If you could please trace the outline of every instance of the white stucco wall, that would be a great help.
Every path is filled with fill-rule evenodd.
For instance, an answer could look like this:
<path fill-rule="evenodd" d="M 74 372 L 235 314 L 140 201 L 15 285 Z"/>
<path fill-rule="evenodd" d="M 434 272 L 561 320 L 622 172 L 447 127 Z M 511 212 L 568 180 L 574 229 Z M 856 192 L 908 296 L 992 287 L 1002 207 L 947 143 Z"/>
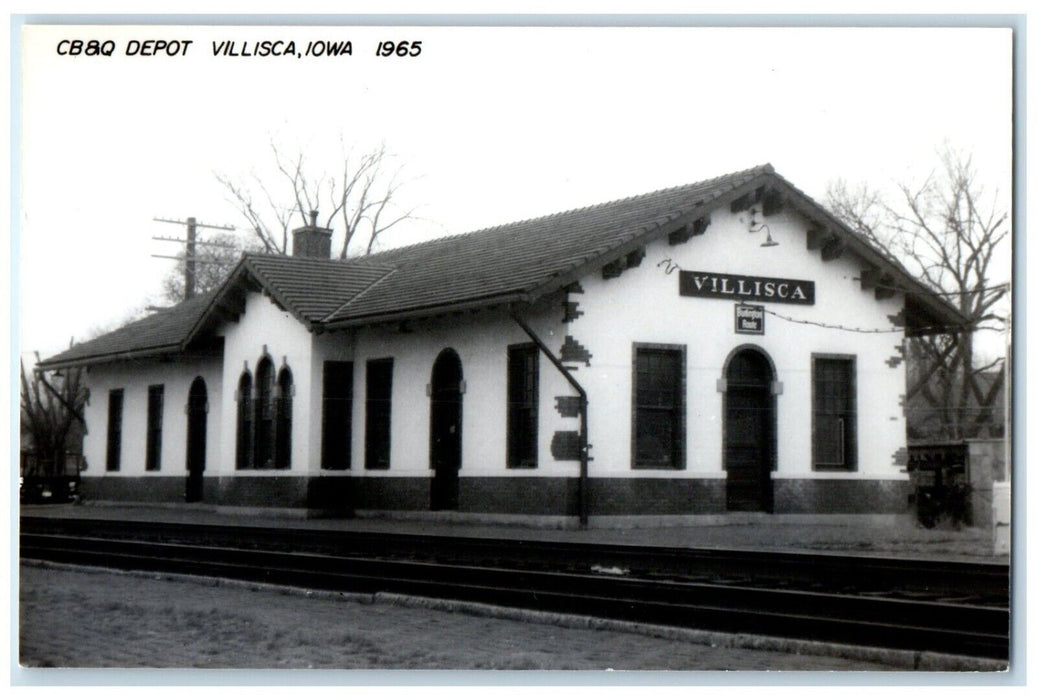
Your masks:
<path fill-rule="evenodd" d="M 538 469 L 507 469 L 506 464 L 507 346 L 532 342 L 513 320 L 497 312 L 488 312 L 413 324 L 411 333 L 388 330 L 357 330 L 355 344 L 352 464 L 352 474 L 379 477 L 431 475 L 429 458 L 431 401 L 426 390 L 431 381 L 432 368 L 440 352 L 449 347 L 458 353 L 466 386 L 462 412 L 462 476 L 571 476 L 579 472 L 577 462 L 555 462 L 550 453 L 551 437 L 556 430 L 577 430 L 578 419 L 562 419 L 555 409 L 555 396 L 573 394 L 565 381 L 545 358 L 540 357 L 538 425 Z M 390 469 L 364 471 L 366 376 L 367 360 L 392 357 L 393 363 Z M 560 346 L 565 333 L 561 308 L 525 319 L 547 343 Z"/>
<path fill-rule="evenodd" d="M 858 333 L 789 322 L 766 314 L 765 336 L 734 333 L 734 300 L 679 296 L 679 271 L 666 272 L 665 260 L 687 270 L 815 281 L 816 303 L 811 306 L 752 301 L 771 312 L 806 321 L 867 329 L 893 329 L 889 316 L 902 310 L 903 296 L 877 301 L 873 291 L 862 291 L 859 280 L 862 264 L 849 253 L 824 263 L 819 250 L 807 251 L 805 222 L 791 211 L 756 220 L 767 224 L 779 246 L 762 248 L 765 232 L 748 233 L 748 213 L 732 214 L 725 208 L 714 212 L 706 233 L 672 247 L 665 238 L 649 246 L 640 267 L 628 269 L 620 277 L 604 281 L 599 271 L 581 281 L 585 294 L 573 296 L 585 314 L 571 325 L 574 338 L 592 353 L 591 367 L 578 371 L 591 396 L 590 441 L 594 446 L 591 475 L 625 477 L 676 477 L 674 470 L 631 470 L 632 342 L 686 345 L 687 351 L 687 476 L 716 478 L 722 474 L 723 396 L 718 387 L 728 355 L 738 346 L 752 343 L 771 357 L 783 392 L 777 396 L 777 478 L 907 478 L 893 462 L 893 453 L 906 444 L 904 418 L 899 403 L 905 388 L 905 365 L 892 368 L 886 364 L 903 340 L 903 333 Z M 851 355 L 856 357 L 858 465 L 856 472 L 814 472 L 811 465 L 811 354 Z"/>
<path fill-rule="evenodd" d="M 244 313 L 234 322 L 225 323 L 217 333 L 224 336 L 222 389 L 227 399 L 221 406 L 221 424 L 223 428 L 219 464 L 220 474 L 252 477 L 279 476 L 308 473 L 319 468 L 319 441 L 314 461 L 308 410 L 312 410 L 313 392 L 313 336 L 292 314 L 279 308 L 268 297 L 256 292 L 249 292 L 246 297 Z M 238 383 L 246 367 L 255 382 L 256 369 L 264 355 L 269 355 L 274 365 L 275 376 L 286 366 L 291 370 L 294 386 L 291 455 L 290 470 L 252 470 L 236 471 L 235 459 L 238 403 L 235 399 Z M 319 395 L 320 387 L 318 382 L 316 390 Z"/>
<path fill-rule="evenodd" d="M 173 474 L 186 476 L 186 442 L 187 420 L 186 408 L 190 386 L 197 376 L 205 381 L 210 409 L 207 418 L 206 475 L 213 474 L 220 458 L 220 448 L 222 389 L 220 378 L 220 360 L 216 357 L 197 361 L 158 362 L 152 361 L 122 362 L 90 367 L 86 375 L 91 396 L 84 412 L 88 431 L 84 438 L 84 452 L 88 466 L 85 476 L 138 477 L 144 475 L 168 476 Z M 164 400 L 160 468 L 158 472 L 145 472 L 147 422 L 148 386 L 157 384 L 164 385 Z M 124 389 L 123 407 L 121 464 L 119 472 L 106 472 L 108 410 L 109 392 L 114 389 Z"/>

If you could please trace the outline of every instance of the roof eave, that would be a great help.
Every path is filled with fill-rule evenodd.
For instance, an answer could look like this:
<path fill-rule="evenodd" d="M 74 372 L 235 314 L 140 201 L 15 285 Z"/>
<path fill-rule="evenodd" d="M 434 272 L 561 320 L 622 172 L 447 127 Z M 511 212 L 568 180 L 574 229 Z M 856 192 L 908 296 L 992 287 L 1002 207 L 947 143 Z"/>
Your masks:
<path fill-rule="evenodd" d="M 417 308 L 394 312 L 376 314 L 320 324 L 318 329 L 326 331 L 342 330 L 395 323 L 412 320 L 427 319 L 450 314 L 484 310 L 493 307 L 530 301 L 529 295 L 521 293 L 510 293 L 501 295 L 421 308 Z"/>
<path fill-rule="evenodd" d="M 679 215 L 636 234 L 628 241 L 583 262 L 543 283 L 528 290 L 526 294 L 529 301 L 535 301 L 575 282 L 605 265 L 685 226 L 689 226 L 719 207 L 730 205 L 733 201 L 758 188 L 763 181 L 771 177 L 769 170 L 764 172 L 727 192 L 696 206 L 686 214 Z"/>
<path fill-rule="evenodd" d="M 304 316 L 293 305 L 289 303 L 270 281 L 252 263 L 249 255 L 245 254 L 234 269 L 215 294 L 210 302 L 189 331 L 182 342 L 180 347 L 185 347 L 196 340 L 198 336 L 207 326 L 215 314 L 219 313 L 220 306 L 225 303 L 228 296 L 237 286 L 244 284 L 250 278 L 258 283 L 259 287 L 267 293 L 278 306 L 286 310 L 309 331 L 314 331 L 315 326 L 314 322 Z"/>
<path fill-rule="evenodd" d="M 37 366 L 42 370 L 50 371 L 80 367 L 86 367 L 109 363 L 147 358 L 178 353 L 182 350 L 181 344 L 174 343 L 126 352 L 105 353 L 64 360 L 48 360 L 40 362 Z"/>
<path fill-rule="evenodd" d="M 302 314 L 294 304 L 290 303 L 277 287 L 254 265 L 248 262 L 248 258 L 246 258 L 249 270 L 264 290 L 279 307 L 285 310 L 292 315 L 295 319 L 306 327 L 308 331 L 313 331 L 315 327 L 315 323 Z"/>
<path fill-rule="evenodd" d="M 810 219 L 839 233 L 850 250 L 867 263 L 892 274 L 905 295 L 912 298 L 924 307 L 928 315 L 938 322 L 950 328 L 957 328 L 966 324 L 967 320 L 960 312 L 916 279 L 897 261 L 889 259 L 868 242 L 863 237 L 778 174 L 766 175 L 781 191 L 787 201 L 792 200 L 802 213 Z"/>
<path fill-rule="evenodd" d="M 791 205 L 809 218 L 825 225 L 841 234 L 851 250 L 867 263 L 891 273 L 902 288 L 906 297 L 910 297 L 924 308 L 929 317 L 944 328 L 907 329 L 908 335 L 922 335 L 962 327 L 967 321 L 950 303 L 936 296 L 895 261 L 889 260 L 858 234 L 772 170 L 769 169 L 727 192 L 697 206 L 687 213 L 661 223 L 639 234 L 634 234 L 630 240 L 580 264 L 546 282 L 527 290 L 528 301 L 533 301 L 564 287 L 643 246 L 698 220 L 720 207 L 729 206 L 732 202 L 764 185 L 775 186 Z"/>
<path fill-rule="evenodd" d="M 238 283 L 243 270 L 247 270 L 247 254 L 242 257 L 215 294 L 180 344 L 183 348 L 192 342 L 211 317 L 229 290 Z"/>

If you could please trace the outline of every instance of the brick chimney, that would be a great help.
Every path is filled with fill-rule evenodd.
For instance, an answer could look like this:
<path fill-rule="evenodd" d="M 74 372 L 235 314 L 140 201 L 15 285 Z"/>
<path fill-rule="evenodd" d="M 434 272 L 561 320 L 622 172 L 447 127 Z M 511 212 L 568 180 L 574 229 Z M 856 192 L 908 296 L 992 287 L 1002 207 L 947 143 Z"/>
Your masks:
<path fill-rule="evenodd" d="M 329 259 L 331 255 L 331 245 L 332 229 L 317 227 L 317 211 L 310 211 L 310 224 L 293 230 L 293 257 L 300 257 Z"/>

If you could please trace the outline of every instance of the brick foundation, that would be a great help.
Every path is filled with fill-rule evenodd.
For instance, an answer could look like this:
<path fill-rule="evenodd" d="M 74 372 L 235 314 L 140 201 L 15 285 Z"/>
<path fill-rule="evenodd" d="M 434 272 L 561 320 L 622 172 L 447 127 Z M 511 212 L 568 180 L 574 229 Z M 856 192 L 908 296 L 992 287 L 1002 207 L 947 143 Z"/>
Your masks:
<path fill-rule="evenodd" d="M 910 481 L 876 480 L 842 480 L 828 479 L 806 480 L 779 480 L 774 480 L 774 493 L 775 513 L 857 514 L 874 513 L 899 514 L 908 512 L 908 496 L 911 490 Z"/>
<path fill-rule="evenodd" d="M 203 505 L 299 509 L 349 515 L 355 510 L 429 511 L 431 481 L 429 477 L 300 477 L 280 476 L 257 477 L 239 476 L 205 478 Z M 727 513 L 725 479 L 653 478 L 591 478 L 588 483 L 588 512 L 595 516 L 632 515 L 690 515 Z M 910 482 L 888 480 L 774 479 L 774 514 L 898 514 L 907 512 Z M 470 513 L 573 516 L 578 513 L 579 481 L 576 477 L 533 476 L 465 477 L 462 473 L 459 484 L 459 511 Z M 183 503 L 187 477 L 83 477 L 82 495 L 87 500 L 147 503 Z"/>

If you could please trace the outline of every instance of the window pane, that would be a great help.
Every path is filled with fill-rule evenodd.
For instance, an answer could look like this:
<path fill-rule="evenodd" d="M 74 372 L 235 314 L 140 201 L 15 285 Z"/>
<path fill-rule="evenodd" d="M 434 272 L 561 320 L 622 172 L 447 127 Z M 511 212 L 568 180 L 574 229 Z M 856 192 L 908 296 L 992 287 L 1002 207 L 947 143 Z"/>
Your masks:
<path fill-rule="evenodd" d="M 353 376 L 353 362 L 324 362 L 323 405 L 322 446 L 322 469 L 349 469 L 351 460 L 352 424 Z"/>
<path fill-rule="evenodd" d="M 675 448 L 677 443 L 676 417 L 673 411 L 645 408 L 641 408 L 637 415 L 637 453 L 636 458 L 638 464 L 665 466 L 676 466 L 676 460 Z"/>
<path fill-rule="evenodd" d="M 251 465 L 252 431 L 252 378 L 246 371 L 240 378 L 238 388 L 237 444 L 236 465 L 237 469 L 248 469 Z"/>
<path fill-rule="evenodd" d="M 269 358 L 265 358 L 259 363 L 256 374 L 253 429 L 254 433 L 253 456 L 252 467 L 259 469 L 268 469 L 274 467 L 274 408 L 273 404 L 274 396 L 274 379 L 273 364 Z"/>
<path fill-rule="evenodd" d="M 391 400 L 393 359 L 368 360 L 367 370 L 366 426 L 365 431 L 365 468 L 370 469 L 389 469 L 391 434 Z"/>
<path fill-rule="evenodd" d="M 106 471 L 119 471 L 121 464 L 121 440 L 123 405 L 123 389 L 117 389 L 109 391 L 107 438 Z"/>
<path fill-rule="evenodd" d="M 293 398 L 293 383 L 291 371 L 287 366 L 280 371 L 278 378 L 277 396 L 274 402 L 276 423 L 274 431 L 275 449 L 274 466 L 278 469 L 290 469 Z"/>
<path fill-rule="evenodd" d="M 508 467 L 535 467 L 537 463 L 537 417 L 538 395 L 538 351 L 535 345 L 510 346 L 508 350 L 507 463 Z"/>
<path fill-rule="evenodd" d="M 634 466 L 677 468 L 683 467 L 683 351 L 675 349 L 636 348 L 635 356 L 634 455 Z"/>
<path fill-rule="evenodd" d="M 816 467 L 835 469 L 852 469 L 856 466 L 855 406 L 854 359 L 814 358 L 814 408 L 813 423 L 814 445 L 814 463 Z"/>
<path fill-rule="evenodd" d="M 146 461 L 145 467 L 147 471 L 156 471 L 160 469 L 161 462 L 162 432 L 164 385 L 151 385 L 148 390 Z"/>

